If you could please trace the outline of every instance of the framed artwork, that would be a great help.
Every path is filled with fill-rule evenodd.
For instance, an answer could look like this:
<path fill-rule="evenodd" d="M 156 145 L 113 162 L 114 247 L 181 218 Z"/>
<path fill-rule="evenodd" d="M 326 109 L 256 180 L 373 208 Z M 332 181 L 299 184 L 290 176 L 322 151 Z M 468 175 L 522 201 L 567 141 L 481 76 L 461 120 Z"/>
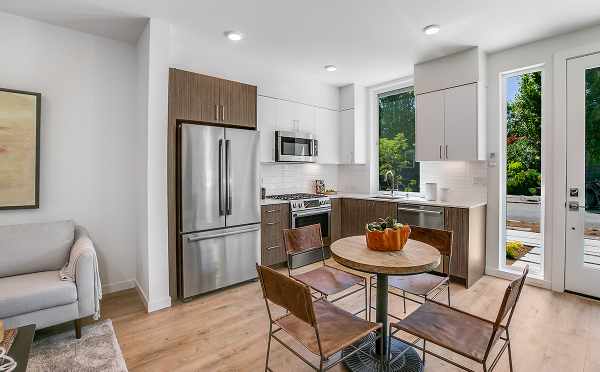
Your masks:
<path fill-rule="evenodd" d="M 39 208 L 40 131 L 41 94 L 37 93 L 5 89 L 0 88 L 0 209 Z"/>

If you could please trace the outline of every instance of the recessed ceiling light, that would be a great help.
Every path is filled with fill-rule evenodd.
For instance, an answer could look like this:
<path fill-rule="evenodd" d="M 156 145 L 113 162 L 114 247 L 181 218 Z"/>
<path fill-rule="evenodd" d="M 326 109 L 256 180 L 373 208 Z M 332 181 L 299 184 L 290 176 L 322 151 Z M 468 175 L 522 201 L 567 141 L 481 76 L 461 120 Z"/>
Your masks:
<path fill-rule="evenodd" d="M 324 66 L 324 69 L 329 72 L 332 72 L 337 70 L 337 67 L 334 65 L 328 65 Z"/>
<path fill-rule="evenodd" d="M 241 32 L 235 31 L 227 31 L 223 33 L 229 40 L 234 41 L 239 41 L 243 39 L 244 37 L 244 36 Z"/>
<path fill-rule="evenodd" d="M 423 28 L 423 32 L 427 35 L 433 35 L 437 34 L 440 30 L 440 26 L 435 24 L 431 24 L 433 25 L 429 25 Z"/>

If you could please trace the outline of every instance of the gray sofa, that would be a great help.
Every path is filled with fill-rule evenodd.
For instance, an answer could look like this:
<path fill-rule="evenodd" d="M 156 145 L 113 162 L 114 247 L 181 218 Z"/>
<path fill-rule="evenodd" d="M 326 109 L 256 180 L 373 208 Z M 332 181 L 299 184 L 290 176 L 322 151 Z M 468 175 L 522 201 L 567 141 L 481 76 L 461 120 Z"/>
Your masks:
<path fill-rule="evenodd" d="M 95 271 L 96 265 L 95 251 L 86 230 L 69 220 L 47 223 L 0 226 L 0 318 L 5 324 L 6 329 L 34 323 L 40 329 L 69 321 L 75 321 L 76 337 L 81 338 L 81 326 L 80 319 L 96 313 Z M 59 274 L 61 269 L 69 261 L 71 249 L 80 238 L 79 243 L 87 245 L 78 256 L 74 270 L 75 281 L 61 279 Z"/>

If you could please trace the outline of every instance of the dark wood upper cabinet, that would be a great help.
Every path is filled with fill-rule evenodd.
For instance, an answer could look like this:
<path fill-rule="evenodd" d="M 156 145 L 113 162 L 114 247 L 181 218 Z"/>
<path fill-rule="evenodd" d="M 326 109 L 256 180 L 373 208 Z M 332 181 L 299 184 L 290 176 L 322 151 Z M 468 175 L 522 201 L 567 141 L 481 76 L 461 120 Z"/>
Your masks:
<path fill-rule="evenodd" d="M 255 128 L 257 121 L 256 117 L 257 97 L 257 87 L 251 85 L 225 80 L 220 80 L 220 90 L 221 118 L 223 122 L 234 125 L 241 126 L 245 126 Z"/>
<path fill-rule="evenodd" d="M 195 122 L 200 122 L 229 125 L 243 127 L 256 128 L 256 116 L 257 90 L 255 86 L 172 68 L 170 69 L 169 102 L 170 116 L 177 120 L 187 120 Z"/>

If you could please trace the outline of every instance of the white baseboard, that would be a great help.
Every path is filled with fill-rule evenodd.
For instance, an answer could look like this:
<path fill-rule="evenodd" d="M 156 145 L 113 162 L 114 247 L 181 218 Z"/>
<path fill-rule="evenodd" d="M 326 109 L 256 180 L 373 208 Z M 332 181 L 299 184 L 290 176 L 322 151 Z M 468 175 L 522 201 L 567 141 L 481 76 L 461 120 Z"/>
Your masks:
<path fill-rule="evenodd" d="M 135 279 L 135 287 L 143 303 L 146 308 L 148 313 L 160 310 L 166 308 L 171 307 L 171 298 L 169 297 L 164 298 L 157 301 L 149 301 L 147 296 L 138 282 Z"/>
<path fill-rule="evenodd" d="M 147 306 L 147 311 L 148 313 L 152 312 L 171 307 L 171 298 L 168 296 L 164 298 L 159 300 L 150 302 Z"/>
<path fill-rule="evenodd" d="M 486 267 L 485 272 L 486 275 L 502 278 L 503 279 L 512 280 L 517 279 L 518 275 L 514 273 L 508 271 L 504 271 L 496 268 L 490 267 Z M 547 289 L 552 289 L 551 282 L 543 279 L 529 277 L 526 279 L 526 283 L 535 286 Z"/>
<path fill-rule="evenodd" d="M 105 294 L 116 292 L 128 289 L 134 288 L 135 286 L 134 280 L 128 280 L 124 281 L 102 285 L 102 292 Z"/>
<path fill-rule="evenodd" d="M 137 280 L 134 280 L 135 286 L 136 289 L 140 298 L 144 304 L 145 307 L 148 308 L 148 301 L 147 296 L 143 290 L 141 286 Z"/>

